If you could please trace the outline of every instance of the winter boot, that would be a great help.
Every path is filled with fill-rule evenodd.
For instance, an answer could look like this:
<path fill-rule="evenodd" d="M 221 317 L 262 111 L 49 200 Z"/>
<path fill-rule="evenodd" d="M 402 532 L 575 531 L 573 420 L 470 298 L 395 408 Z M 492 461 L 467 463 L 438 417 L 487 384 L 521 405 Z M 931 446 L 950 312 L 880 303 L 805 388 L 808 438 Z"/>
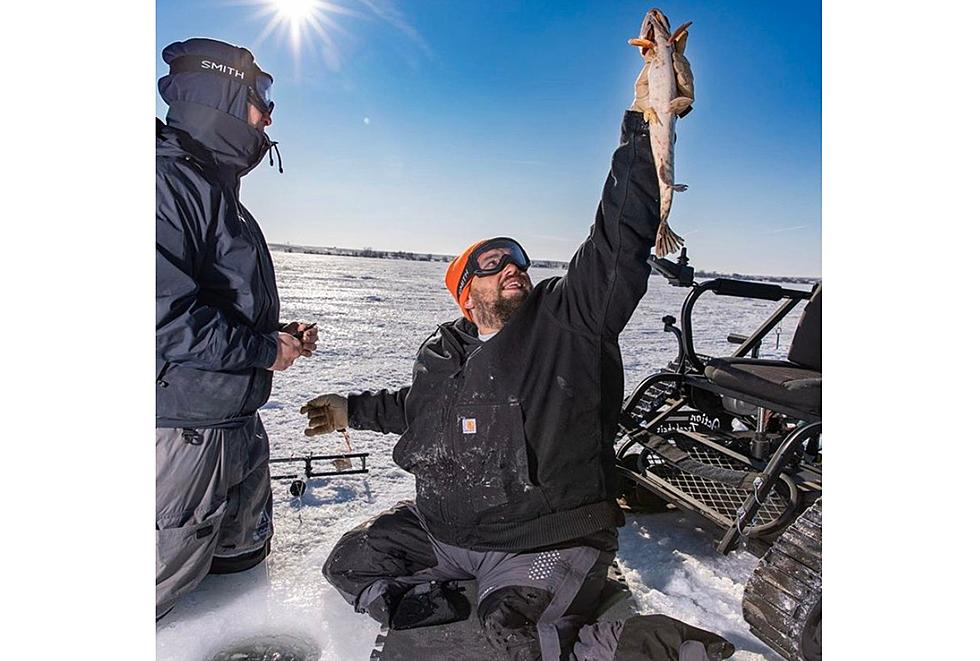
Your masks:
<path fill-rule="evenodd" d="M 467 619 L 469 615 L 469 602 L 454 585 L 442 584 L 434 581 L 415 586 L 403 596 L 396 606 L 390 628 L 397 630 L 403 630 L 451 623 Z"/>

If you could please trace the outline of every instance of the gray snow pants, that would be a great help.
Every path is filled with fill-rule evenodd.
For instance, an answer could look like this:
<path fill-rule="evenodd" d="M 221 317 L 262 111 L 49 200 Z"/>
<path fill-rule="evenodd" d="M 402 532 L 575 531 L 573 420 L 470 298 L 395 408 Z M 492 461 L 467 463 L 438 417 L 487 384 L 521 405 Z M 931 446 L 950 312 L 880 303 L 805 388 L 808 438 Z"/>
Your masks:
<path fill-rule="evenodd" d="M 326 578 L 357 611 L 389 617 L 400 596 L 423 584 L 475 579 L 477 583 L 477 616 L 491 645 L 505 658 L 524 661 L 545 660 L 609 661 L 623 659 L 669 658 L 682 661 L 709 661 L 702 643 L 686 640 L 687 626 L 664 616 L 638 616 L 624 622 L 595 622 L 595 609 L 615 554 L 584 546 L 525 553 L 472 551 L 443 543 L 431 536 L 413 504 L 405 501 L 345 534 L 335 546 L 322 569 Z M 625 630 L 627 639 L 625 648 L 617 650 Z M 714 635 L 691 628 L 699 634 Z"/>
<path fill-rule="evenodd" d="M 477 615 L 492 646 L 510 659 L 565 659 L 581 628 L 594 618 L 593 612 L 614 554 L 585 546 L 528 553 L 473 551 L 446 544 L 431 536 L 413 503 L 403 502 L 344 535 L 330 554 L 323 569 L 325 577 L 358 612 L 377 613 L 376 600 L 389 600 L 417 585 L 474 579 L 477 583 Z M 615 642 L 603 634 L 594 644 L 615 648 Z"/>
<path fill-rule="evenodd" d="M 194 589 L 208 573 L 225 573 L 247 569 L 264 560 L 272 533 L 272 498 L 269 465 L 269 442 L 260 418 L 257 413 L 242 426 L 228 429 L 200 429 L 156 428 L 156 609 L 158 618 L 167 612 L 181 596 Z"/>

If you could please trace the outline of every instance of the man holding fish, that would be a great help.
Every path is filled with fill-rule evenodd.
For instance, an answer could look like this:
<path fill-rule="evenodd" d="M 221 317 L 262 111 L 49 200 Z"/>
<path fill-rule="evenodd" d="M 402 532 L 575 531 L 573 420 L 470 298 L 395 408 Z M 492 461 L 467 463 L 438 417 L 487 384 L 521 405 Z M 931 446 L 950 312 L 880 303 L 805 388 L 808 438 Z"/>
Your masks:
<path fill-rule="evenodd" d="M 402 435 L 394 449 L 394 462 L 416 476 L 416 501 L 399 504 L 345 534 L 330 553 L 322 572 L 349 604 L 395 630 L 449 623 L 466 617 L 448 583 L 475 578 L 478 586 L 477 615 L 492 646 L 510 659 L 582 659 L 645 658 L 699 661 L 729 657 L 735 649 L 723 638 L 663 615 L 637 615 L 623 622 L 595 622 L 597 600 L 618 547 L 617 530 L 626 520 L 616 503 L 617 479 L 613 446 L 625 380 L 618 338 L 647 289 L 650 253 L 676 250 L 681 241 L 665 224 L 673 192 L 673 150 L 675 117 L 691 108 L 693 84 L 683 51 L 687 25 L 672 35 L 662 13 L 653 9 L 645 18 L 639 41 L 644 64 L 590 233 L 571 260 L 566 274 L 533 285 L 527 272 L 531 262 L 524 248 L 509 236 L 481 240 L 468 247 L 449 265 L 444 282 L 464 316 L 440 325 L 418 351 L 411 385 L 392 391 L 321 395 L 300 409 L 308 416 L 307 436 L 354 428 Z"/>

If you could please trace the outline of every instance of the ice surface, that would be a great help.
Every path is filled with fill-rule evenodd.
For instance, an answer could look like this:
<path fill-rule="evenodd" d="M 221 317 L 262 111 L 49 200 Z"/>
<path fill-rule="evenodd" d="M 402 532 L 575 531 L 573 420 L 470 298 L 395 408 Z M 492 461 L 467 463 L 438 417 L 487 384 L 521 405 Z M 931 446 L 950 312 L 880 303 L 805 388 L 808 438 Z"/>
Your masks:
<path fill-rule="evenodd" d="M 323 660 L 368 660 L 379 626 L 368 617 L 355 614 L 319 573 L 329 550 L 345 531 L 396 503 L 414 497 L 414 479 L 391 462 L 391 450 L 398 437 L 354 430 L 351 435 L 355 451 L 370 451 L 369 475 L 312 479 L 301 499 L 289 495 L 289 480 L 273 483 L 275 537 L 269 562 L 243 574 L 208 577 L 195 591 L 183 599 L 157 630 L 157 661 L 203 661 L 242 640 L 261 635 L 287 635 L 309 640 L 321 648 Z M 440 322 L 459 316 L 456 306 L 442 285 L 445 264 L 275 252 L 274 258 L 282 303 L 282 320 L 318 321 L 320 339 L 318 352 L 275 377 L 272 397 L 261 412 L 275 457 L 300 456 L 310 451 L 327 454 L 344 452 L 343 436 L 309 439 L 302 434 L 306 419 L 297 412 L 307 400 L 322 393 L 400 387 L 409 383 L 413 358 L 420 344 Z M 735 659 L 779 658 L 751 635 L 741 616 L 740 597 L 757 559 L 742 550 L 721 558 L 713 549 L 711 536 L 689 514 L 671 513 L 628 517 L 620 536 L 620 562 L 642 612 L 661 612 L 725 635 L 738 647 Z M 662 315 L 679 316 L 681 304 L 689 290 L 671 287 L 662 278 L 652 276 L 648 292 L 621 338 L 627 393 L 645 376 L 666 364 L 677 352 L 673 336 L 662 332 Z M 770 314 L 772 304 L 707 295 L 700 300 L 694 319 L 701 353 L 730 354 L 734 347 L 725 341 L 728 333 L 748 333 Z M 762 355 L 785 355 L 801 306 L 783 323 L 779 352 L 769 340 Z M 531 270 L 533 282 L 563 273 L 559 270 Z"/>

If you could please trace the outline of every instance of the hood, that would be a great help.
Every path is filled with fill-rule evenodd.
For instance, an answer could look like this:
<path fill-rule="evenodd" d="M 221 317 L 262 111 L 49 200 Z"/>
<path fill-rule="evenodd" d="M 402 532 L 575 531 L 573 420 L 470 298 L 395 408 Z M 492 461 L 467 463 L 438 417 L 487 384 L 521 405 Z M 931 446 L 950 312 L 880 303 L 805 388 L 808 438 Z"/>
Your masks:
<path fill-rule="evenodd" d="M 478 338 L 478 330 L 476 324 L 464 317 L 460 317 L 453 321 L 440 324 L 438 331 L 449 346 L 451 354 L 455 355 L 457 359 L 461 361 L 477 347 L 483 344 Z"/>
<path fill-rule="evenodd" d="M 156 155 L 180 158 L 190 157 L 196 161 L 212 169 L 218 169 L 219 167 L 212 152 L 207 149 L 184 132 L 166 124 L 156 118 Z"/>
<path fill-rule="evenodd" d="M 219 166 L 240 177 L 254 168 L 265 155 L 272 143 L 264 132 L 251 126 L 247 121 L 249 87 L 234 77 L 206 71 L 182 71 L 169 73 L 158 81 L 158 90 L 169 108 L 166 118 L 167 125 L 185 132 L 211 152 Z M 253 56 L 247 49 L 209 39 L 190 39 L 171 44 L 163 50 L 163 59 L 168 65 L 183 55 L 192 55 L 213 60 L 238 70 L 251 72 L 257 69 Z"/>

